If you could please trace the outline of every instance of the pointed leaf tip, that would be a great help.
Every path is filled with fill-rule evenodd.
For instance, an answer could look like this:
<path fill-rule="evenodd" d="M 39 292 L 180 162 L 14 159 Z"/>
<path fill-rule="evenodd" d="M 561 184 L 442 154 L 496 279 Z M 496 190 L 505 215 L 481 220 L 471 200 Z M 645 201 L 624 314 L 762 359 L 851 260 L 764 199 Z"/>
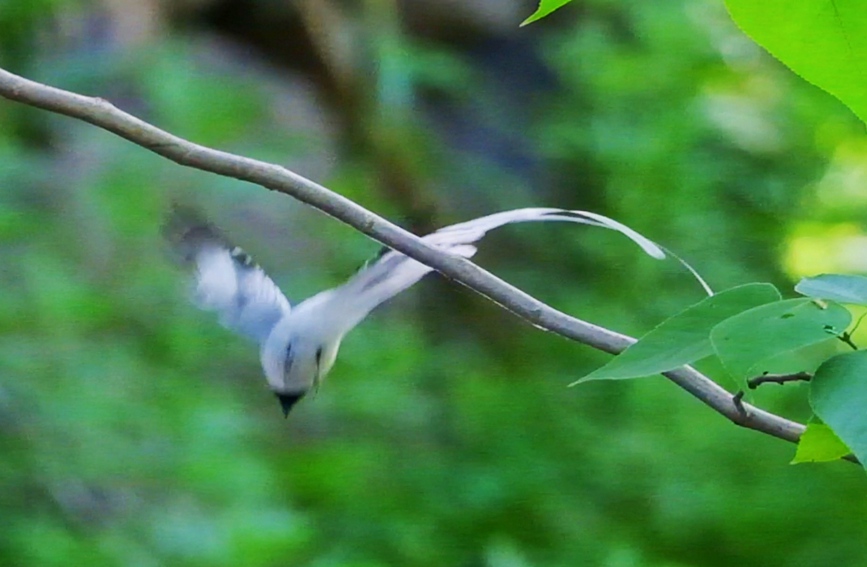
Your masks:
<path fill-rule="evenodd" d="M 573 0 L 540 0 L 538 9 L 520 24 L 520 28 L 545 17 L 551 13 L 572 1 Z"/>

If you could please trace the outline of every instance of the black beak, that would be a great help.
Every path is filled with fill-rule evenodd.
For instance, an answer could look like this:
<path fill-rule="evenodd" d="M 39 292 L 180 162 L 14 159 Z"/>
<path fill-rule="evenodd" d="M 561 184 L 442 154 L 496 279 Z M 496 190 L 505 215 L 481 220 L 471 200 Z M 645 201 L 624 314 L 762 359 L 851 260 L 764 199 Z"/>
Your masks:
<path fill-rule="evenodd" d="M 288 415 L 293 406 L 303 397 L 304 393 L 291 394 L 287 394 L 275 393 L 275 394 L 279 401 L 284 415 L 284 417 L 288 418 Z"/>

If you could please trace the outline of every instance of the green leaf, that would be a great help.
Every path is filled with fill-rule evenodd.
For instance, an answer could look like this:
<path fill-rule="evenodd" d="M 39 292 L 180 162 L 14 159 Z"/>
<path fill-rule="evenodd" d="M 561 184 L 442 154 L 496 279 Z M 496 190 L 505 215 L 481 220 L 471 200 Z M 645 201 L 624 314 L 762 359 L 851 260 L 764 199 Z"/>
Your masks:
<path fill-rule="evenodd" d="M 857 351 L 836 356 L 826 361 L 819 367 L 810 383 L 810 402 L 814 411 L 856 455 L 862 464 L 867 463 L 867 351 Z"/>
<path fill-rule="evenodd" d="M 663 322 L 605 365 L 579 380 L 575 384 L 585 381 L 607 379 L 626 379 L 652 375 L 667 371 L 712 355 L 714 350 L 710 340 L 711 329 L 721 322 L 750 308 L 780 300 L 780 294 L 773 285 L 765 283 L 752 283 L 730 289 L 704 299 Z"/>
<path fill-rule="evenodd" d="M 819 299 L 836 301 L 842 303 L 862 305 L 867 305 L 867 277 L 835 274 L 824 274 L 817 276 L 803 279 L 795 286 L 795 291 L 806 296 Z"/>
<path fill-rule="evenodd" d="M 741 313 L 722 322 L 711 331 L 711 340 L 717 354 L 733 377 L 743 386 L 746 379 L 773 370 L 767 366 L 772 360 L 806 346 L 827 340 L 835 334 L 843 332 L 852 320 L 848 310 L 836 303 L 821 305 L 810 299 L 791 299 L 757 307 Z"/>
<path fill-rule="evenodd" d="M 733 19 L 744 32 L 798 75 L 835 96 L 851 109 L 863 121 L 867 121 L 867 13 L 864 3 L 856 0 L 726 0 L 726 5 Z"/>
<path fill-rule="evenodd" d="M 522 27 L 538 20 L 546 16 L 565 5 L 571 2 L 573 0 L 540 0 L 538 9 L 533 14 L 523 21 L 520 25 Z"/>
<path fill-rule="evenodd" d="M 790 464 L 810 462 L 824 462 L 837 460 L 847 455 L 851 452 L 844 442 L 838 437 L 830 427 L 820 421 L 811 421 L 799 439 L 796 453 Z"/>

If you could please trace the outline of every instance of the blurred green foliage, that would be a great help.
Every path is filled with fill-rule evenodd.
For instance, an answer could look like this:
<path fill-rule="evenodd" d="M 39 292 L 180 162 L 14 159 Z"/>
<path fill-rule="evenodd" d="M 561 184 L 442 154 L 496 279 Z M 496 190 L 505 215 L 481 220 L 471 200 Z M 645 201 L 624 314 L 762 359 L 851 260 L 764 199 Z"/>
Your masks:
<path fill-rule="evenodd" d="M 860 564 L 867 560 L 863 470 L 846 464 L 788 466 L 794 447 L 729 424 L 661 378 L 564 387 L 608 359 L 587 348 L 538 331 L 461 288 L 431 278 L 384 307 L 347 338 L 330 380 L 285 421 L 262 379 L 256 350 L 187 304 L 182 278 L 164 252 L 158 228 L 171 201 L 194 202 L 262 264 L 294 301 L 340 282 L 378 246 L 286 196 L 175 165 L 90 126 L 0 100 L 0 504 L 0 565 L 522 566 L 533 565 L 676 566 Z M 851 176 L 866 164 L 861 125 L 834 100 L 801 82 L 735 30 L 719 2 L 581 2 L 531 27 L 462 44 L 364 16 L 369 3 L 348 14 L 364 55 L 351 88 L 363 92 L 351 114 L 323 101 L 314 83 L 235 39 L 228 41 L 195 15 L 165 14 L 166 24 L 127 36 L 119 33 L 122 17 L 81 1 L 0 2 L 0 61 L 13 72 L 87 94 L 98 94 L 180 136 L 286 165 L 418 231 L 515 206 L 579 207 L 611 215 L 679 252 L 721 289 L 749 281 L 771 281 L 785 291 L 809 264 L 792 262 L 804 237 L 820 245 L 829 230 L 862 222 L 867 198 L 841 207 L 838 191 L 852 191 Z M 563 311 L 636 335 L 702 297 L 701 291 L 678 266 L 644 258 L 617 235 L 567 225 L 508 227 L 485 241 L 478 262 Z M 810 414 L 801 388 L 790 385 L 757 393 L 757 403 L 802 421 Z M 251 11 L 277 9 L 265 1 L 248 3 Z"/>

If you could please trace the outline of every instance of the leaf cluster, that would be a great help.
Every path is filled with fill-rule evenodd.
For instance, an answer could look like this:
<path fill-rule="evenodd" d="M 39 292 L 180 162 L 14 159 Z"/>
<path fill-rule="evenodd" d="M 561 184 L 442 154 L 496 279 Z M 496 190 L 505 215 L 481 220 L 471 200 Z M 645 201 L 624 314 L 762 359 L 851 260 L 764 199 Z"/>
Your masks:
<path fill-rule="evenodd" d="M 800 442 L 794 462 L 836 460 L 852 452 L 862 463 L 867 462 L 867 416 L 862 409 L 867 406 L 867 351 L 859 350 L 852 340 L 852 313 L 842 305 L 867 306 L 867 278 L 860 276 L 826 274 L 802 280 L 794 289 L 805 298 L 784 299 L 773 285 L 766 283 L 745 284 L 719 293 L 698 302 L 666 320 L 609 362 L 576 382 L 638 378 L 664 372 L 714 356 L 718 358 L 742 394 L 764 382 L 809 381 L 809 400 L 815 416 Z M 807 352 L 808 347 L 836 341 L 844 343 L 857 351 L 841 353 L 822 351 Z"/>

